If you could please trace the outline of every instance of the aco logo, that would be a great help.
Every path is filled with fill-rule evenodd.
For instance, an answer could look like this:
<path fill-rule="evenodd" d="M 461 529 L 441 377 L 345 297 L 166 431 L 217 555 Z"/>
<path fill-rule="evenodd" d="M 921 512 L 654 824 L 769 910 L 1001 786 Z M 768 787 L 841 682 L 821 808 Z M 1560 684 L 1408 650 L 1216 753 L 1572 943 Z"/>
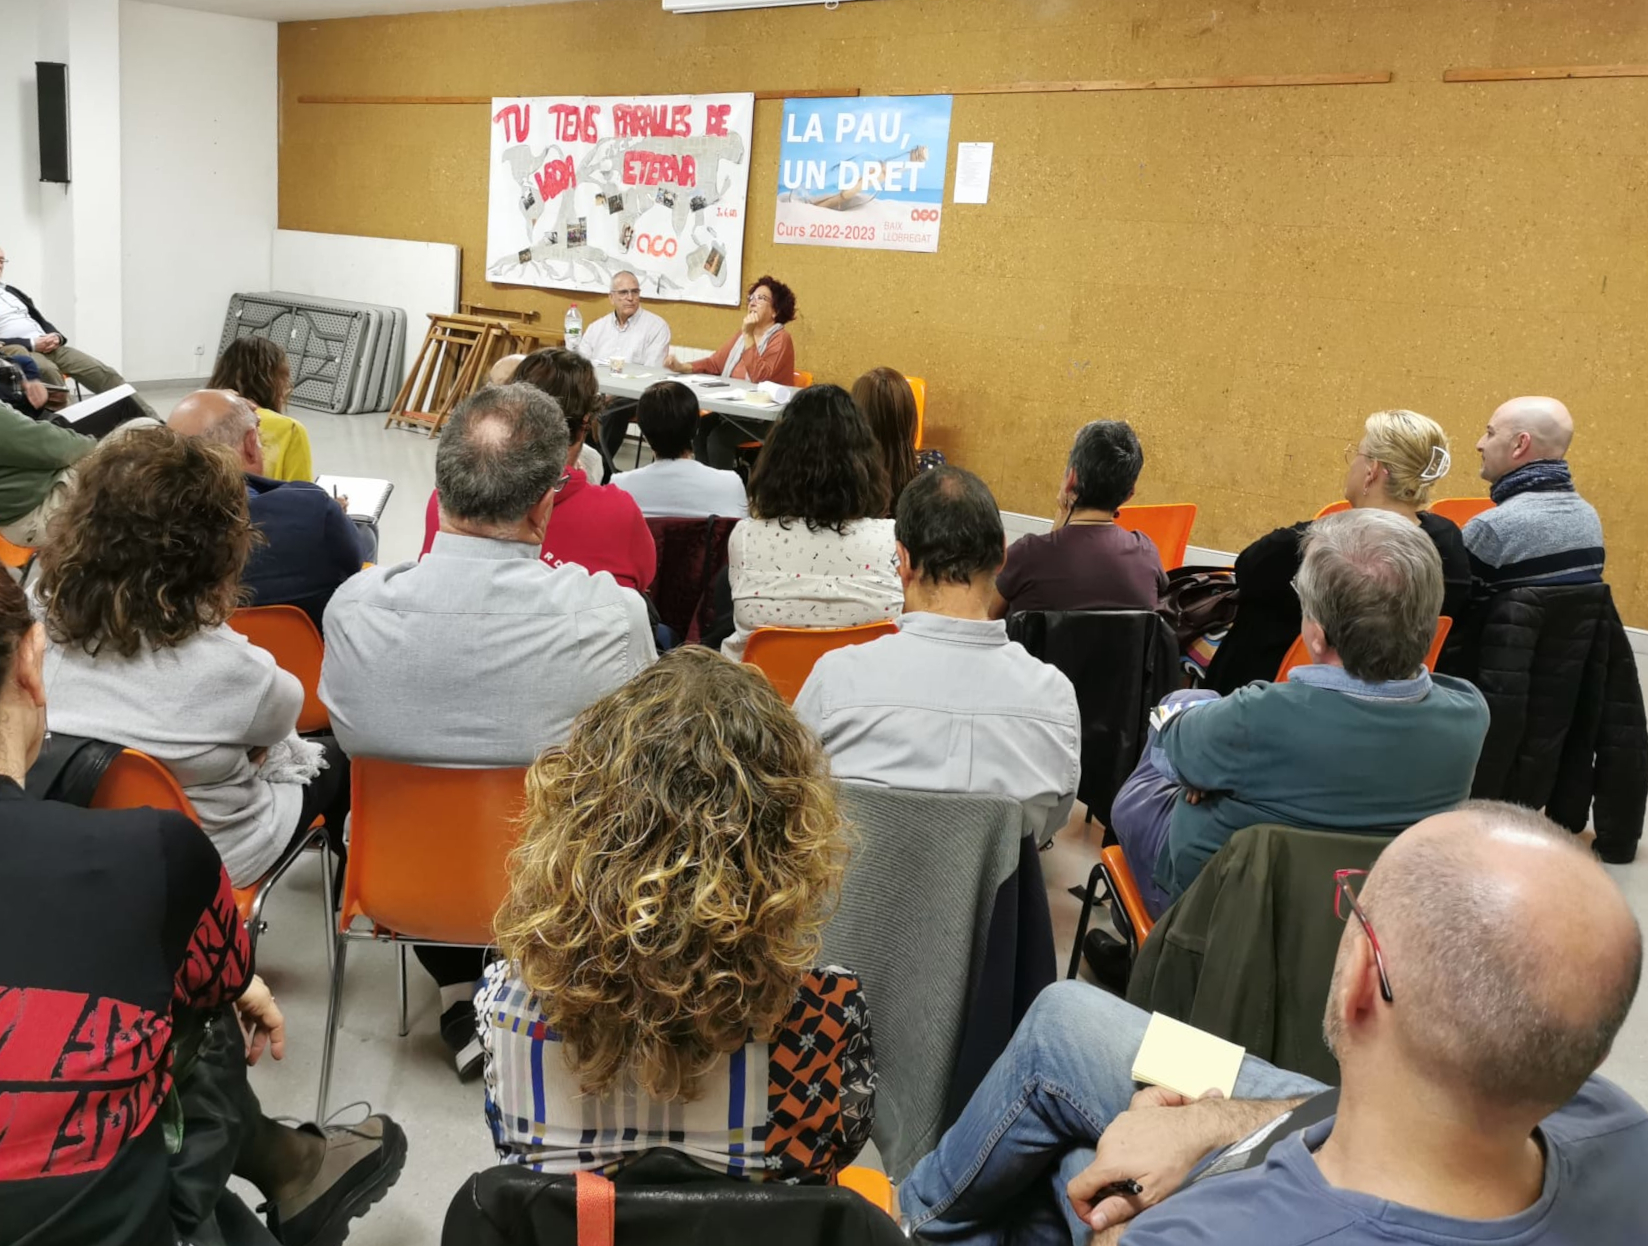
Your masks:
<path fill-rule="evenodd" d="M 678 251 L 678 242 L 676 238 L 649 234 L 642 234 L 637 237 L 636 248 L 641 254 L 660 258 L 674 258 Z"/>
<path fill-rule="evenodd" d="M 941 216 L 938 208 L 917 208 L 911 210 L 910 219 L 914 222 L 937 222 Z"/>

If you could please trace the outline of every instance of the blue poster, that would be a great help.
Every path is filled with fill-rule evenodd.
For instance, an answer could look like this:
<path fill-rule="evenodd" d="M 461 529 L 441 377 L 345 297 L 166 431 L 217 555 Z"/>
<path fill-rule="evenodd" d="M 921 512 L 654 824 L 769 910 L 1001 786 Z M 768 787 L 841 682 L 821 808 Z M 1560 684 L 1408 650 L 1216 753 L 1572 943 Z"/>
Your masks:
<path fill-rule="evenodd" d="M 936 252 L 943 205 L 952 99 L 949 95 L 785 100 L 774 235 L 776 243 Z"/>

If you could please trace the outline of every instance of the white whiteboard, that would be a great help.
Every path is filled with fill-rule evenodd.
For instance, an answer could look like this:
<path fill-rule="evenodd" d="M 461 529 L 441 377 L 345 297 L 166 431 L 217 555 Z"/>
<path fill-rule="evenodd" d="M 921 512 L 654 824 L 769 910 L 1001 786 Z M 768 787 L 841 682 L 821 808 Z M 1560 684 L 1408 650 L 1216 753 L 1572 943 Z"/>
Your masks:
<path fill-rule="evenodd" d="M 428 328 L 427 313 L 452 313 L 458 310 L 460 250 L 456 245 L 276 229 L 273 242 L 270 288 L 293 293 L 399 307 L 408 314 L 403 375 L 411 370 Z"/>

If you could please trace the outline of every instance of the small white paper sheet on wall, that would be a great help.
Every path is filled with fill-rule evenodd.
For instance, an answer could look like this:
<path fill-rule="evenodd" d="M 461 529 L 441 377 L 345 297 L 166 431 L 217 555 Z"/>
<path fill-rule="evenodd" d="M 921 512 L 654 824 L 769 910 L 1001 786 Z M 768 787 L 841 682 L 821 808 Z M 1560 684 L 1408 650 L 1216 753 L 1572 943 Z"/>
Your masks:
<path fill-rule="evenodd" d="M 962 142 L 957 144 L 957 161 L 953 197 L 954 204 L 988 204 L 993 158 L 993 143 L 977 142 Z"/>

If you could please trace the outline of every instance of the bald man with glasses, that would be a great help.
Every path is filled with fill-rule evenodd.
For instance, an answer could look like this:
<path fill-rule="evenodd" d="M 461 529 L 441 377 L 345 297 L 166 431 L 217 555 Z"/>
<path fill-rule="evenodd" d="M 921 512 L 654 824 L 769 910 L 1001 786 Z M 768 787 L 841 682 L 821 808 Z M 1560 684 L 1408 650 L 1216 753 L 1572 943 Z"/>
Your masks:
<path fill-rule="evenodd" d="M 616 358 L 631 366 L 654 368 L 663 366 L 671 344 L 671 329 L 664 319 L 642 307 L 640 281 L 634 272 L 623 270 L 613 276 L 609 295 L 613 308 L 612 315 L 602 317 L 586 329 L 577 349 L 580 354 L 598 364 L 607 364 Z M 610 405 L 600 418 L 600 440 L 603 456 L 610 476 L 612 462 L 622 443 L 636 406 L 633 401 L 619 401 Z"/>

